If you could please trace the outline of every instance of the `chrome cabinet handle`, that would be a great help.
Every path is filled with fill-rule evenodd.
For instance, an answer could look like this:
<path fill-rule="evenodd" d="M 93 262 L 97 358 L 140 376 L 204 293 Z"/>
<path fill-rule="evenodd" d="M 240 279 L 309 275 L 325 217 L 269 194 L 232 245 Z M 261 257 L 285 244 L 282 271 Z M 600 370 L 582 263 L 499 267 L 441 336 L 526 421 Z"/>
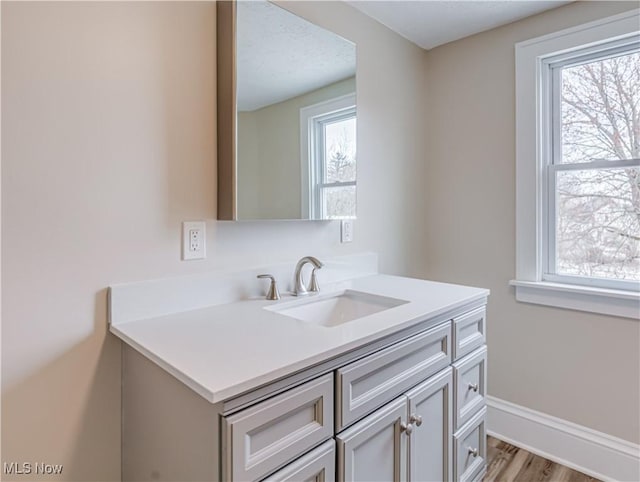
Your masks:
<path fill-rule="evenodd" d="M 400 431 L 406 433 L 409 437 L 413 431 L 413 426 L 411 423 L 405 424 L 406 423 L 401 423 L 400 426 Z"/>
<path fill-rule="evenodd" d="M 479 389 L 479 385 L 476 383 L 470 383 L 469 382 L 468 387 L 469 390 L 473 390 L 474 392 L 478 392 Z"/>
<path fill-rule="evenodd" d="M 423 421 L 422 416 L 413 414 L 410 417 L 409 421 L 416 424 L 414 425 L 418 427 L 422 425 Z"/>
<path fill-rule="evenodd" d="M 479 452 L 477 448 L 468 447 L 468 454 L 472 455 L 474 458 L 478 456 L 479 454 Z"/>

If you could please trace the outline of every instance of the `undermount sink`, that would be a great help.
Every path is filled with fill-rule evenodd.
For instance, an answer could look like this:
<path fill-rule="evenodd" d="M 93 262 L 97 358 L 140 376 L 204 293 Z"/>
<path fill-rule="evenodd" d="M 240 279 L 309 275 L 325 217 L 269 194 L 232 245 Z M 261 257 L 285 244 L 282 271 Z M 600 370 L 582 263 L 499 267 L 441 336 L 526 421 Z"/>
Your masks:
<path fill-rule="evenodd" d="M 408 301 L 399 299 L 381 296 L 353 290 L 345 290 L 338 292 L 327 294 L 314 295 L 294 301 L 282 303 L 273 306 L 265 307 L 265 309 L 303 321 L 327 327 L 333 327 L 376 313 L 408 303 Z"/>

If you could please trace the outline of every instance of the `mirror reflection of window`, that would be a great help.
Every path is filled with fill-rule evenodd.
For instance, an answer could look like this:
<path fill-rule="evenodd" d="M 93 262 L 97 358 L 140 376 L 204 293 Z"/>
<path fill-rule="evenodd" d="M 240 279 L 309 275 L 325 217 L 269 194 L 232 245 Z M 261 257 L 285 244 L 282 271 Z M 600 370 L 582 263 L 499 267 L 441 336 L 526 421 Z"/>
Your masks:
<path fill-rule="evenodd" d="M 332 32 L 313 24 L 270 2 L 237 2 L 237 40 L 236 177 L 237 219 L 330 219 L 353 218 L 356 214 L 356 78 L 356 45 Z M 314 112 L 301 124 L 303 110 L 324 105 L 322 112 Z M 310 142 L 318 149 L 309 152 Z"/>
<path fill-rule="evenodd" d="M 300 109 L 301 171 L 302 214 L 309 219 L 347 219 L 356 217 L 356 128 L 357 122 L 355 93 L 351 93 L 320 102 Z"/>
<path fill-rule="evenodd" d="M 311 195 L 311 209 L 310 218 L 315 219 L 340 219 L 355 218 L 356 212 L 356 110 L 354 106 L 313 118 L 311 146 L 318 146 L 311 149 L 310 170 L 313 174 L 310 187 Z"/>

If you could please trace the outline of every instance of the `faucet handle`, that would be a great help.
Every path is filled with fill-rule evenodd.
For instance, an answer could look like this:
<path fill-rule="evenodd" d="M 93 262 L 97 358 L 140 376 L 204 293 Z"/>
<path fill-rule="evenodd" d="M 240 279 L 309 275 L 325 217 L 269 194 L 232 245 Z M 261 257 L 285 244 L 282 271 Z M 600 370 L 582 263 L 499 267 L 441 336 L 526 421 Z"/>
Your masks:
<path fill-rule="evenodd" d="M 318 268 L 313 267 L 312 272 L 308 289 L 309 292 L 319 292 L 320 290 L 319 284 L 318 284 L 316 271 Z"/>
<path fill-rule="evenodd" d="M 270 274 L 261 274 L 256 276 L 259 279 L 270 279 L 271 281 L 269 290 L 266 296 L 266 300 L 280 300 L 280 295 L 277 286 L 276 281 L 274 276 Z"/>

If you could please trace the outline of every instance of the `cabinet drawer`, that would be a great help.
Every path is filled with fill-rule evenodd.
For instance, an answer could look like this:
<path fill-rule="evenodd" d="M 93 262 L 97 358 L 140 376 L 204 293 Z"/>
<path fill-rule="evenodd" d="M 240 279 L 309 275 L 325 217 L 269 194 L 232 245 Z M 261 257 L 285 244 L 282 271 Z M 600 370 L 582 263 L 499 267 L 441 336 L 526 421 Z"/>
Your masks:
<path fill-rule="evenodd" d="M 333 435 L 333 374 L 328 374 L 223 419 L 222 425 L 223 433 L 223 479 L 231 481 L 248 481 L 260 480 L 268 474 L 281 467 Z"/>
<path fill-rule="evenodd" d="M 483 408 L 465 425 L 454 435 L 454 480 L 460 482 L 470 482 L 476 479 L 479 474 L 486 467 L 486 435 L 485 424 L 486 408 Z"/>
<path fill-rule="evenodd" d="M 481 408 L 485 406 L 486 400 L 486 371 L 487 349 L 485 345 L 483 347 L 457 361 L 453 364 L 454 372 L 454 385 L 455 389 L 454 398 L 455 430 L 459 429 L 463 425 Z"/>
<path fill-rule="evenodd" d="M 485 343 L 485 334 L 486 312 L 484 307 L 458 317 L 453 319 L 453 359 L 456 360 L 471 352 Z"/>
<path fill-rule="evenodd" d="M 449 365 L 451 360 L 450 345 L 450 324 L 446 323 L 386 348 L 337 370 L 336 375 L 336 432 L 341 430 L 435 373 Z"/>
<path fill-rule="evenodd" d="M 301 481 L 318 482 L 335 482 L 335 460 L 336 456 L 335 441 L 331 439 L 312 451 L 296 460 L 266 479 L 265 482 L 297 482 Z"/>

